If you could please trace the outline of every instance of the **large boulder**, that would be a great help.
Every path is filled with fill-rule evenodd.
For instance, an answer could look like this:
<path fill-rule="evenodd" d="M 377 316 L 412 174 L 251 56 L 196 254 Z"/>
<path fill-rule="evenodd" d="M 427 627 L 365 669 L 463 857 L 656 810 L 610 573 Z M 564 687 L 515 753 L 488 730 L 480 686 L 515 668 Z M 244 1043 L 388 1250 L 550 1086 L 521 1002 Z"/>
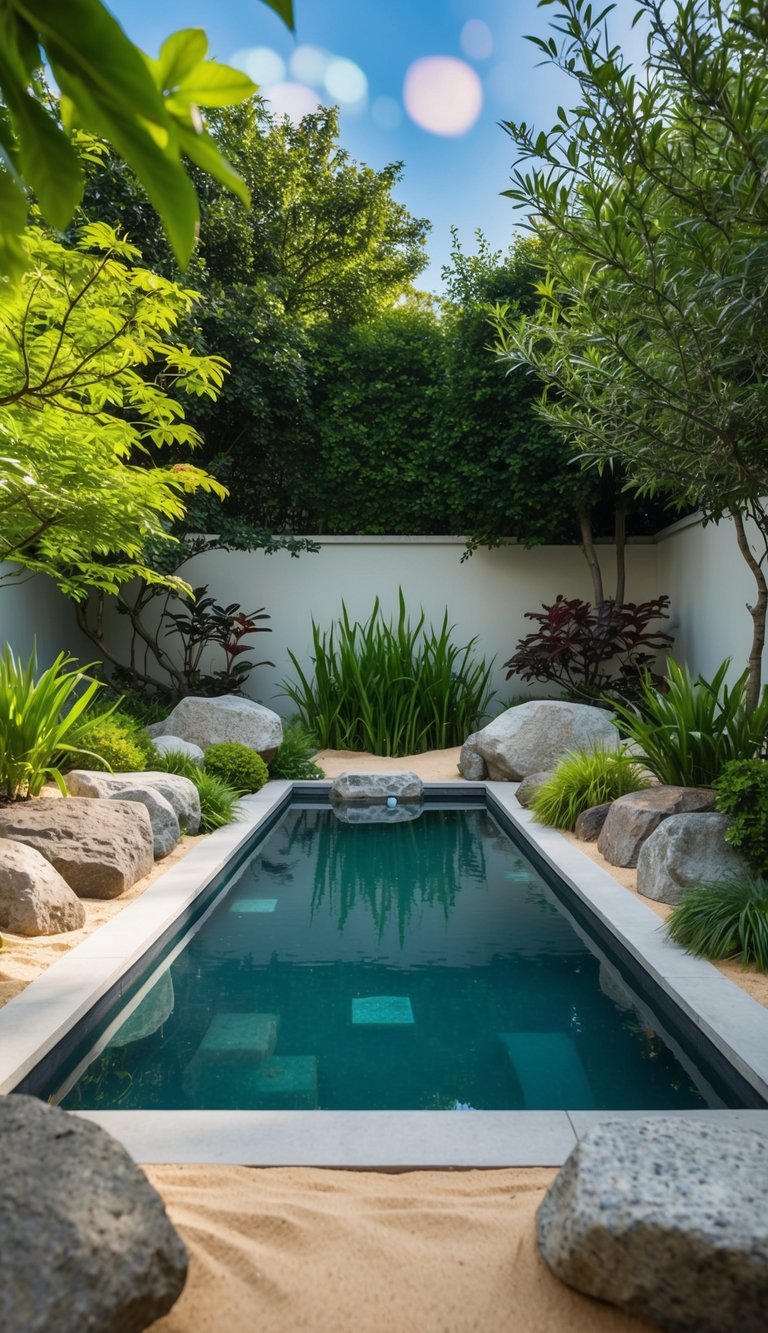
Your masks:
<path fill-rule="evenodd" d="M 179 820 L 170 802 L 158 791 L 148 787 L 123 788 L 116 799 L 138 802 L 144 806 L 149 814 L 153 837 L 153 853 L 155 860 L 163 859 L 175 848 L 181 837 Z"/>
<path fill-rule="evenodd" d="M 599 747 L 615 751 L 620 745 L 620 736 L 607 711 L 589 705 L 560 701 L 541 700 L 527 702 L 508 709 L 475 735 L 475 747 L 486 763 L 489 777 L 493 780 L 519 781 L 529 775 L 553 768 L 567 750 Z"/>
<path fill-rule="evenodd" d="M 219 742 L 234 741 L 250 747 L 267 760 L 271 759 L 282 742 L 282 723 L 278 714 L 262 705 L 239 695 L 224 695 L 219 697 L 191 696 L 183 698 L 171 712 L 163 725 L 163 734 L 180 737 L 197 745 L 204 750 Z"/>
<path fill-rule="evenodd" d="M 662 1118 L 603 1122 L 587 1131 L 548 1190 L 538 1212 L 539 1246 L 549 1267 L 563 1281 L 586 1294 L 612 1304 L 671 1333 L 764 1333 L 768 1302 L 768 1138 L 759 1132 L 698 1121 Z"/>
<path fill-rule="evenodd" d="M 168 1312 L 180 1294 L 186 1280 L 187 1258 L 184 1244 L 169 1220 L 160 1197 L 120 1144 L 98 1126 L 31 1097 L 14 1094 L 0 1098 L 0 1129 L 7 1163 L 0 1198 L 0 1327 L 12 1333 L 138 1333 Z"/>
<path fill-rule="evenodd" d="M 612 803 L 597 842 L 598 850 L 610 864 L 622 867 L 636 867 L 641 847 L 663 821 L 677 814 L 712 811 L 714 807 L 715 794 L 710 788 L 694 788 L 671 786 L 657 786 L 624 795 Z"/>
<path fill-rule="evenodd" d="M 333 781 L 330 791 L 330 799 L 336 801 L 356 801 L 360 800 L 384 802 L 390 797 L 409 802 L 420 801 L 423 795 L 423 784 L 421 778 L 413 772 L 391 773 L 374 773 L 370 774 L 345 772 L 341 774 Z"/>
<path fill-rule="evenodd" d="M 193 782 L 185 777 L 160 771 L 104 773 L 100 771 L 74 770 L 66 776 L 66 786 L 73 796 L 106 799 L 122 799 L 124 792 L 147 793 L 145 803 L 152 815 L 152 794 L 160 795 L 171 807 L 181 830 L 192 835 L 198 833 L 201 815 L 199 794 Z M 129 799 L 142 800 L 141 796 L 133 794 Z"/>
<path fill-rule="evenodd" d="M 79 929 L 85 924 L 85 911 L 81 902 L 54 867 L 34 848 L 3 837 L 0 841 L 0 928 L 22 936 L 36 936 L 64 932 Z"/>
<path fill-rule="evenodd" d="M 637 863 L 637 892 L 653 900 L 674 905 L 681 901 L 687 888 L 699 885 L 730 880 L 748 873 L 745 861 L 725 840 L 725 833 L 731 821 L 729 815 L 714 813 L 693 813 L 673 816 L 662 823 L 641 847 Z"/>
<path fill-rule="evenodd" d="M 458 771 L 465 780 L 474 781 L 483 781 L 488 777 L 487 767 L 485 761 L 479 753 L 477 747 L 477 739 L 478 733 L 472 733 L 464 742 L 461 748 L 458 764 Z"/>
<path fill-rule="evenodd" d="M 116 800 L 102 801 L 97 808 L 91 800 L 72 797 L 62 800 L 43 798 L 0 807 L 0 838 L 9 838 L 35 848 L 59 873 L 78 896 L 105 899 L 117 897 L 151 870 L 154 862 L 152 829 L 148 812 L 141 804 Z"/>

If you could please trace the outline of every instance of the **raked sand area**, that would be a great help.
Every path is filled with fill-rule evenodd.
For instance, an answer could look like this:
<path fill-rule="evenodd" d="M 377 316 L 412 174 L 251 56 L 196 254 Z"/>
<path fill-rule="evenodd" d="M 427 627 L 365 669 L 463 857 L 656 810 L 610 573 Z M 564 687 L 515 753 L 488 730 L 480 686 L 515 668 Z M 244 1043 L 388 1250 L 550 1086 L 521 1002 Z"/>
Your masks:
<path fill-rule="evenodd" d="M 555 1169 L 520 1169 L 385 1173 L 308 1169 L 169 1165 L 146 1168 L 190 1250 L 190 1271 L 185 1291 L 170 1314 L 153 1326 L 160 1333 L 394 1333 L 612 1333 L 639 1333 L 649 1325 L 572 1291 L 552 1276 L 535 1247 L 535 1214 Z M 81 931 L 31 941 L 8 935 L 0 955 L 0 1004 L 8 1000 L 51 963 L 121 909 L 200 840 L 189 839 L 119 900 L 86 903 L 88 922 Z M 316 758 L 329 778 L 343 771 L 415 771 L 426 781 L 457 781 L 458 748 L 396 759 L 325 750 Z M 727 964 L 721 969 L 763 1004 L 768 1005 L 768 977 Z M 632 892 L 635 873 L 605 866 Z M 593 845 L 579 844 L 588 855 L 605 865 Z M 662 916 L 668 909 L 650 903 Z"/>

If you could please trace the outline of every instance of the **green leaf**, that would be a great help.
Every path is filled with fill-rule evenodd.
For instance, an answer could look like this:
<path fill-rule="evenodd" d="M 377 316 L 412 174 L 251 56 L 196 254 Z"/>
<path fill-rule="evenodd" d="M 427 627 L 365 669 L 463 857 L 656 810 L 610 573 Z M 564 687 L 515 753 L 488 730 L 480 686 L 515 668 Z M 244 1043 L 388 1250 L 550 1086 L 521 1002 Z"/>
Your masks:
<path fill-rule="evenodd" d="M 213 139 L 205 132 L 199 134 L 180 124 L 177 131 L 180 148 L 195 164 L 213 176 L 239 197 L 247 208 L 250 204 L 250 194 L 245 183 L 228 161 L 219 151 Z"/>
<path fill-rule="evenodd" d="M 153 62 L 158 78 L 159 85 L 164 91 L 173 89 L 205 58 L 208 47 L 207 36 L 202 28 L 193 28 L 179 31 L 168 37 L 161 46 L 158 60 Z"/>
<path fill-rule="evenodd" d="M 292 0 L 262 0 L 266 5 L 276 12 L 290 30 L 294 31 L 294 21 Z"/>
<path fill-rule="evenodd" d="M 57 83 L 62 86 L 61 74 L 78 77 L 87 86 L 93 99 L 135 117 L 141 116 L 159 126 L 166 126 L 166 115 L 163 99 L 153 80 L 142 53 L 129 39 L 119 24 L 98 0 L 67 0 L 66 4 L 51 4 L 49 0 L 14 0 L 15 8 L 40 35 Z"/>
<path fill-rule="evenodd" d="M 61 230 L 67 226 L 82 195 L 83 177 L 78 158 L 67 135 L 59 128 L 36 99 L 25 92 L 20 98 L 9 99 L 10 111 L 18 139 L 20 168 L 25 179 L 36 195 L 44 217 L 56 228 Z"/>
<path fill-rule="evenodd" d="M 214 61 L 202 61 L 178 84 L 177 93 L 197 104 L 203 106 L 228 106 L 244 100 L 257 90 L 257 86 L 246 73 Z"/>
<path fill-rule="evenodd" d="M 22 236 L 26 219 L 27 201 L 23 191 L 6 170 L 0 168 L 0 272 L 13 280 L 17 279 L 28 266 L 28 259 L 22 241 Z"/>

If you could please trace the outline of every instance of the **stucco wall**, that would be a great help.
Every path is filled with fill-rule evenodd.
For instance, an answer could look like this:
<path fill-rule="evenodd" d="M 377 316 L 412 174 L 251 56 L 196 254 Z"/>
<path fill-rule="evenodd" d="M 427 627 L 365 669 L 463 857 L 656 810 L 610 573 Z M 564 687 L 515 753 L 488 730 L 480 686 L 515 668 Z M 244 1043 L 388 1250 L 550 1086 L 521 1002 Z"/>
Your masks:
<path fill-rule="evenodd" d="M 78 658 L 81 662 L 93 660 L 96 655 L 77 627 L 72 604 L 42 575 L 31 576 L 22 570 L 17 576 L 10 577 L 19 567 L 0 563 L 0 646 L 8 641 L 15 651 L 26 660 L 34 644 L 37 643 L 38 663 L 45 667 L 63 650 Z"/>

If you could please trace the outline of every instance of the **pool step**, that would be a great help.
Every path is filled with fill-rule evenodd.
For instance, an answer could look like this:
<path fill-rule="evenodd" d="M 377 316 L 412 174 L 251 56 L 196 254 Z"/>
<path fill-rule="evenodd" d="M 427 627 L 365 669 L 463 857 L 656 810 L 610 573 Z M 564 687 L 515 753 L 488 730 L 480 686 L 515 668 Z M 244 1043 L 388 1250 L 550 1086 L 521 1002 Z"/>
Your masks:
<path fill-rule="evenodd" d="M 587 1074 L 571 1036 L 563 1032 L 534 1032 L 501 1032 L 498 1036 L 508 1055 L 523 1093 L 524 1107 L 532 1110 L 555 1109 L 591 1109 L 594 1105 L 594 1097 Z"/>
<path fill-rule="evenodd" d="M 230 913 L 236 914 L 271 913 L 275 911 L 277 904 L 277 898 L 256 897 L 236 899 L 232 902 L 229 908 Z"/>
<path fill-rule="evenodd" d="M 352 998 L 352 1025 L 382 1028 L 409 1026 L 415 1024 L 410 998 L 406 996 L 369 996 Z"/>
<path fill-rule="evenodd" d="M 270 1057 L 261 1064 L 248 1066 L 241 1061 L 199 1065 L 192 1071 L 195 1057 L 185 1072 L 183 1084 L 186 1095 L 194 1101 L 196 1109 L 257 1110 L 315 1110 L 318 1105 L 318 1062 L 315 1056 Z"/>

